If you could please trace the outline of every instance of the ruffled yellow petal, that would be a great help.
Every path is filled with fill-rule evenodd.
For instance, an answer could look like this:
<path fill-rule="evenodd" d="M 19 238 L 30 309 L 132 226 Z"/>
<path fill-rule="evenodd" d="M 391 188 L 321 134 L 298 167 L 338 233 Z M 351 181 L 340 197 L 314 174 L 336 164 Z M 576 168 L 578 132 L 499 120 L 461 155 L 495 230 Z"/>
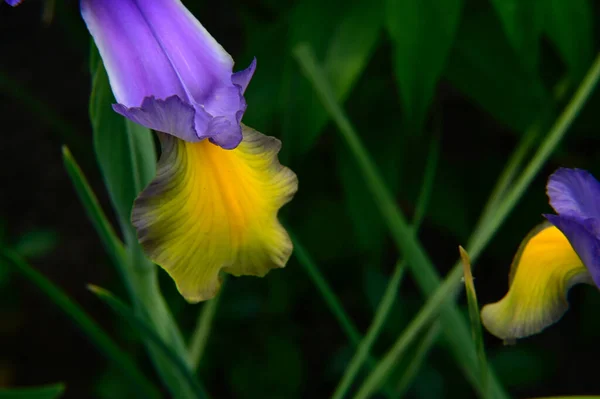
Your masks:
<path fill-rule="evenodd" d="M 488 331 L 503 340 L 510 341 L 538 333 L 550 325 L 558 321 L 568 309 L 567 292 L 574 284 L 583 282 L 591 283 L 591 278 L 587 270 L 563 233 L 555 227 L 546 223 L 535 229 L 524 240 L 513 261 L 509 278 L 509 291 L 499 302 L 487 305 L 481 311 L 482 322 Z"/>
<path fill-rule="evenodd" d="M 276 157 L 281 145 L 277 139 L 263 135 L 243 125 L 243 141 L 235 150 L 225 150 L 205 140 L 194 144 L 161 133 L 162 154 L 157 169 L 157 176 L 135 201 L 132 217 L 132 221 L 138 232 L 139 239 L 149 258 L 166 270 L 174 280 L 178 289 L 187 301 L 194 303 L 214 297 L 220 286 L 219 274 L 221 270 L 237 276 L 244 275 L 264 276 L 270 269 L 284 267 L 291 254 L 292 245 L 288 235 L 277 219 L 278 210 L 291 199 L 297 189 L 297 177 L 291 170 L 280 165 Z"/>

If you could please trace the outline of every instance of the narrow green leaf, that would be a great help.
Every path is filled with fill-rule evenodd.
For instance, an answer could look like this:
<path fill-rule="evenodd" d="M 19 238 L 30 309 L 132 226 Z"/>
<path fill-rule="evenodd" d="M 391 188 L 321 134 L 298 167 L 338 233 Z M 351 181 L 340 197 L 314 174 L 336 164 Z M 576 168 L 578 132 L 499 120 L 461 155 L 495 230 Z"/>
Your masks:
<path fill-rule="evenodd" d="M 371 397 L 384 382 L 401 357 L 408 349 L 411 344 L 434 319 L 442 311 L 447 311 L 452 305 L 452 295 L 456 293 L 457 289 L 454 276 L 450 274 L 428 300 L 395 343 L 365 380 L 354 397 L 356 399 L 365 399 Z"/>
<path fill-rule="evenodd" d="M 102 210 L 85 177 L 66 147 L 63 147 L 63 161 L 79 197 L 104 246 L 121 277 L 129 292 L 137 312 L 142 313 L 147 311 L 154 327 L 161 337 L 172 344 L 177 350 L 180 357 L 186 359 L 186 352 L 182 337 L 172 316 L 160 292 L 155 268 L 140 252 L 136 242 L 133 251 L 128 255 Z M 155 358 L 156 351 L 153 346 L 147 346 L 156 367 L 168 386 L 178 389 L 179 385 L 178 375 L 171 375 L 170 369 L 165 370 L 159 353 Z M 148 262 L 140 267 L 141 262 Z M 184 384 L 180 388 L 185 389 Z"/>
<path fill-rule="evenodd" d="M 93 80 L 90 101 L 90 116 L 94 133 L 94 146 L 98 162 L 112 202 L 117 214 L 121 229 L 127 244 L 137 243 L 136 235 L 130 222 L 130 217 L 133 201 L 141 191 L 156 174 L 156 152 L 151 132 L 147 129 L 130 121 L 113 111 L 112 105 L 116 102 L 111 90 L 105 69 L 99 57 L 92 57 L 96 64 L 91 66 Z"/>
<path fill-rule="evenodd" d="M 121 350 L 111 339 L 81 307 L 73 301 L 60 289 L 24 261 L 17 255 L 7 250 L 3 250 L 0 254 L 0 258 L 8 265 L 12 266 L 38 287 L 53 302 L 79 327 L 99 350 L 110 361 L 122 372 L 125 377 L 126 382 L 131 384 L 136 395 L 143 398 L 159 398 L 160 394 L 154 386 L 139 370 L 135 364 L 126 353 Z"/>
<path fill-rule="evenodd" d="M 396 299 L 406 265 L 404 261 L 398 260 L 396 264 L 394 272 L 388 283 L 388 284 L 365 336 L 361 341 L 353 357 L 347 367 L 342 378 L 338 384 L 333 396 L 334 399 L 342 399 L 346 394 L 361 368 L 370 355 L 371 348 L 378 338 L 388 316 Z M 431 193 L 440 151 L 440 141 L 435 137 L 432 141 L 430 149 L 422 185 L 413 222 L 413 230 L 418 231 L 426 211 L 429 201 Z"/>
<path fill-rule="evenodd" d="M 300 243 L 296 237 L 292 234 L 292 240 L 294 244 L 294 250 L 293 254 L 298 260 L 300 264 L 304 267 L 315 284 L 323 296 L 327 304 L 349 338 L 353 345 L 357 345 L 360 341 L 361 335 L 357 328 L 344 310 L 341 302 L 322 275 L 308 253 Z"/>
<path fill-rule="evenodd" d="M 216 297 L 209 301 L 205 301 L 202 307 L 196 328 L 194 330 L 191 337 L 188 352 L 190 364 L 193 370 L 199 367 L 210 333 L 218 305 L 223 294 L 225 279 L 221 283 L 221 287 Z"/>
<path fill-rule="evenodd" d="M 65 390 L 64 384 L 59 383 L 42 387 L 13 388 L 9 389 L 0 388 L 0 399 L 53 399 L 61 397 Z"/>
<path fill-rule="evenodd" d="M 430 296 L 440 288 L 441 280 L 435 268 L 409 226 L 404 216 L 397 207 L 394 199 L 387 189 L 369 155 L 366 151 L 352 125 L 337 102 L 323 73 L 317 64 L 310 47 L 304 45 L 297 48 L 295 52 L 297 58 L 307 77 L 311 82 L 323 105 L 327 110 L 338 127 L 339 131 L 354 155 L 364 177 L 367 187 L 372 193 L 396 244 L 403 254 L 417 283 L 425 295 Z M 481 392 L 482 388 L 479 384 L 479 376 L 476 372 L 477 362 L 476 350 L 470 337 L 468 328 L 463 317 L 455 306 L 448 306 L 441 316 L 445 332 L 456 360 L 475 388 Z M 496 397 L 506 397 L 504 391 L 492 374 L 492 387 Z M 460 276 L 455 270 L 448 278 L 454 280 L 455 285 Z"/>
<path fill-rule="evenodd" d="M 543 21 L 543 8 L 548 2 L 540 0 L 491 0 L 492 3 L 502 23 L 505 33 L 513 47 L 522 59 L 528 69 L 533 70 L 537 67 L 539 52 L 539 42 Z"/>
<path fill-rule="evenodd" d="M 449 57 L 444 74 L 451 84 L 461 91 L 475 103 L 500 121 L 519 132 L 525 131 L 540 115 L 551 110 L 553 106 L 550 93 L 548 93 L 537 73 L 528 69 L 520 62 L 520 58 L 503 34 L 497 17 L 491 10 L 466 7 L 462 22 L 457 35 L 455 45 Z"/>
<path fill-rule="evenodd" d="M 406 391 L 409 389 L 414 379 L 422 367 L 424 362 L 432 347 L 440 335 L 440 322 L 435 322 L 430 327 L 411 357 L 410 362 L 404 370 L 402 374 L 398 379 L 398 382 L 395 391 L 396 397 L 400 398 L 405 396 Z"/>
<path fill-rule="evenodd" d="M 593 59 L 594 48 L 593 41 L 594 36 L 593 29 L 593 14 L 589 0 L 547 0 L 545 8 L 545 14 L 544 31 L 557 48 L 568 68 L 570 76 L 573 78 L 573 83 L 577 83 L 582 78 Z"/>
<path fill-rule="evenodd" d="M 131 292 L 132 289 L 130 279 L 125 271 L 127 260 L 126 253 L 122 243 L 115 232 L 103 211 L 95 195 L 77 163 L 67 147 L 63 147 L 63 163 L 80 200 L 83 205 L 87 215 L 100 237 L 101 241 L 111 260 L 117 268 L 125 284 Z"/>
<path fill-rule="evenodd" d="M 444 69 L 447 57 L 453 44 L 463 5 L 463 0 L 387 0 L 385 9 L 387 28 L 394 43 L 394 68 L 398 86 L 403 105 L 403 113 L 407 128 L 412 132 L 420 133 L 429 107 L 433 98 L 438 81 Z"/>
<path fill-rule="evenodd" d="M 32 230 L 21 235 L 13 246 L 13 249 L 18 253 L 25 258 L 35 258 L 43 256 L 49 253 L 55 248 L 58 241 L 57 232 L 50 230 Z"/>
<path fill-rule="evenodd" d="M 323 3 L 319 0 L 313 0 L 306 2 L 300 2 L 292 14 L 289 48 L 293 49 L 299 42 L 309 42 L 323 56 L 326 73 L 333 83 L 333 88 L 336 98 L 343 103 L 366 66 L 377 44 L 383 24 L 382 0 L 360 1 L 332 1 Z M 286 91 L 284 101 L 284 137 L 296 156 L 301 156 L 311 149 L 319 137 L 329 118 L 328 114 L 320 107 L 310 86 L 297 72 L 294 64 L 290 64 L 287 70 L 290 88 Z"/>
<path fill-rule="evenodd" d="M 184 379 L 179 382 L 188 384 L 196 399 L 209 398 L 201 384 L 192 373 L 186 362 L 181 359 L 170 344 L 165 342 L 147 323 L 144 319 L 137 315 L 126 305 L 111 293 L 103 288 L 92 285 L 88 285 L 89 290 L 96 295 L 114 311 L 131 325 L 143 339 L 152 342 L 170 364 L 170 366 L 179 372 Z M 177 396 L 181 398 L 187 398 L 190 396 Z M 181 391 L 180 387 L 173 392 Z"/>
<path fill-rule="evenodd" d="M 459 251 L 463 266 L 465 287 L 468 303 L 469 315 L 471 323 L 471 328 L 473 340 L 477 347 L 477 351 L 479 362 L 478 366 L 481 374 L 481 384 L 483 387 L 484 397 L 489 397 L 488 369 L 483 340 L 483 335 L 481 325 L 480 314 L 471 268 L 471 262 L 468 254 L 461 245 L 459 247 Z"/>

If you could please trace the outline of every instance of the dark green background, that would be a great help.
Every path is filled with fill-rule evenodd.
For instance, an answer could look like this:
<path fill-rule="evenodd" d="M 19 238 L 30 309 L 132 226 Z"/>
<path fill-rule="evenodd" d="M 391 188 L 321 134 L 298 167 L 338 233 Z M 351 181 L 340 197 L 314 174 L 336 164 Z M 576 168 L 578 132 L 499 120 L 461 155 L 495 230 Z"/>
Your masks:
<path fill-rule="evenodd" d="M 300 191 L 282 213 L 287 224 L 312 255 L 357 325 L 365 332 L 398 254 L 350 156 L 291 53 L 301 41 L 312 45 L 347 112 L 407 216 L 413 213 L 431 140 L 441 139 L 441 154 L 430 204 L 419 238 L 443 274 L 456 260 L 458 244 L 464 245 L 501 170 L 526 129 L 536 121 L 544 121 L 544 132 L 573 92 L 600 47 L 600 4 L 594 0 L 525 0 L 504 2 L 510 14 L 503 14 L 492 0 L 385 1 L 381 0 L 312 0 L 298 1 L 257 0 L 251 1 L 188 1 L 184 2 L 243 69 L 256 55 L 259 67 L 247 92 L 246 124 L 283 140 L 282 162 L 299 174 Z M 31 0 L 14 9 L 0 3 L 0 176 L 0 245 L 17 249 L 39 270 L 68 292 L 152 373 L 148 358 L 132 331 L 84 288 L 89 282 L 123 294 L 124 290 L 77 198 L 62 165 L 60 145 L 67 144 L 81 164 L 106 210 L 114 218 L 94 157 L 88 111 L 90 80 L 88 70 L 89 37 L 74 1 L 43 2 Z M 214 397 L 317 398 L 331 394 L 352 353 L 347 339 L 302 267 L 292 258 L 287 268 L 271 272 L 266 278 L 228 279 L 199 375 Z M 65 381 L 69 398 L 119 398 L 128 395 L 119 377 L 74 326 L 27 281 L 0 266 L 0 386 L 23 386 Z M 510 348 L 488 334 L 485 338 L 489 357 L 505 386 L 515 397 L 600 393 L 596 363 L 600 357 L 600 294 L 592 287 L 576 287 L 570 294 L 572 308 L 560 323 Z M 506 291 L 509 263 L 522 238 L 550 211 L 544 192 L 545 178 L 558 166 L 586 168 L 600 178 L 600 90 L 596 91 L 555 153 L 477 263 L 475 282 L 481 304 L 498 300 Z M 410 389 L 411 398 L 473 397 L 470 386 L 441 345 L 436 345 Z M 419 308 L 422 298 L 408 277 L 376 349 L 381 356 Z M 161 273 L 163 291 L 187 336 L 193 328 L 201 305 L 186 305 L 165 273 Z M 552 89 L 565 76 L 568 88 L 562 102 L 553 100 Z"/>

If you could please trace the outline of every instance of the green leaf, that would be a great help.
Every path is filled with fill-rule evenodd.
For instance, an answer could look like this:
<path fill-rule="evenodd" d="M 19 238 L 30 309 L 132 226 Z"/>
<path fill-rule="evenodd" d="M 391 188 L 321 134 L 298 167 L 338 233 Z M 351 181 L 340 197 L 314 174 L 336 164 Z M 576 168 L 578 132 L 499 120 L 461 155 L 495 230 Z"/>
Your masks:
<path fill-rule="evenodd" d="M 90 102 L 90 116 L 94 132 L 94 145 L 98 162 L 112 202 L 117 214 L 121 229 L 127 244 L 137 243 L 136 235 L 130 222 L 130 217 L 133 201 L 145 186 L 154 178 L 156 171 L 156 152 L 152 135 L 148 129 L 134 123 L 113 111 L 112 106 L 116 101 L 112 93 L 106 72 L 101 60 L 97 56 L 92 58 L 97 64 L 91 65 L 93 81 Z"/>
<path fill-rule="evenodd" d="M 505 33 L 513 47 L 527 68 L 532 71 L 537 67 L 539 52 L 539 42 L 543 21 L 543 8 L 547 1 L 533 0 L 491 0 L 492 3 L 502 23 Z"/>
<path fill-rule="evenodd" d="M 64 384 L 59 383 L 42 387 L 26 388 L 0 389 L 0 399 L 53 399 L 61 397 L 64 392 L 65 388 Z"/>
<path fill-rule="evenodd" d="M 54 249 L 58 241 L 57 233 L 55 231 L 47 230 L 32 230 L 20 236 L 15 244 L 14 243 L 13 249 L 22 256 L 26 258 L 35 258 L 43 256 L 47 254 Z"/>
<path fill-rule="evenodd" d="M 561 56 L 567 65 L 569 72 L 575 83 L 582 78 L 593 59 L 594 52 L 593 45 L 593 13 L 590 4 L 588 0 L 548 0 L 545 8 L 546 16 L 544 26 L 544 31 L 557 48 Z"/>
<path fill-rule="evenodd" d="M 518 55 L 508 42 L 494 13 L 490 10 L 476 9 L 465 14 L 457 36 L 456 42 L 448 60 L 445 72 L 445 76 L 453 85 L 494 117 L 518 132 L 525 130 L 544 113 L 552 109 L 551 97 L 537 74 L 523 66 Z"/>
<path fill-rule="evenodd" d="M 63 147 L 63 158 L 66 168 L 80 199 L 102 242 L 111 259 L 116 266 L 130 294 L 138 312 L 148 311 L 153 324 L 160 335 L 177 348 L 180 357 L 185 359 L 186 353 L 184 344 L 176 324 L 159 290 L 155 267 L 151 263 L 145 264 L 141 267 L 137 266 L 133 274 L 131 265 L 138 265 L 148 260 L 128 257 L 126 251 L 103 212 L 94 194 L 77 164 L 67 149 Z M 165 379 L 165 383 L 175 391 L 182 389 L 185 393 L 187 385 L 181 385 L 177 374 L 172 374 L 170 369 L 164 369 L 165 365 L 161 363 L 161 358 L 153 346 L 149 345 L 150 354 L 161 376 Z M 139 246 L 135 242 L 133 255 L 142 256 L 138 251 Z"/>
<path fill-rule="evenodd" d="M 431 325 L 412 355 L 407 366 L 405 368 L 397 381 L 395 393 L 398 398 L 404 397 L 407 391 L 410 387 L 414 379 L 422 368 L 428 354 L 440 335 L 440 326 L 439 322 L 436 322 Z"/>
<path fill-rule="evenodd" d="M 386 0 L 386 7 L 387 27 L 394 44 L 394 68 L 403 108 L 405 125 L 411 132 L 420 133 L 430 105 L 434 95 L 437 83 L 443 71 L 446 60 L 454 41 L 463 5 L 463 0 Z"/>
<path fill-rule="evenodd" d="M 209 398 L 201 384 L 192 373 L 188 365 L 178 354 L 170 344 L 165 342 L 148 324 L 146 320 L 135 314 L 129 307 L 107 290 L 101 288 L 93 285 L 87 287 L 114 311 L 131 325 L 143 339 L 151 342 L 164 357 L 164 361 L 168 361 L 170 367 L 180 373 L 183 379 L 179 382 L 189 385 L 194 398 Z M 174 391 L 176 392 L 180 391 L 181 387 Z M 178 396 L 182 398 L 189 396 Z M 162 367 L 159 372 L 164 369 Z M 165 380 L 170 381 L 166 377 Z"/>
<path fill-rule="evenodd" d="M 67 147 L 63 147 L 63 163 L 80 200 L 83 205 L 87 215 L 99 235 L 104 247 L 110 258 L 117 268 L 129 290 L 131 290 L 129 278 L 126 274 L 127 260 L 125 250 L 122 243 L 115 232 L 103 211 L 95 195 L 77 163 Z"/>
<path fill-rule="evenodd" d="M 18 271 L 35 285 L 53 302 L 87 335 L 90 340 L 108 360 L 114 363 L 119 369 L 125 378 L 125 382 L 133 386 L 132 392 L 137 393 L 139 397 L 148 398 L 159 398 L 160 394 L 154 386 L 139 370 L 133 360 L 114 343 L 111 339 L 81 307 L 73 301 L 59 288 L 30 266 L 17 255 L 7 250 L 3 250 L 0 254 L 0 260 Z"/>
<path fill-rule="evenodd" d="M 345 2 L 341 1 L 323 2 L 319 0 L 300 3 L 292 16 L 289 48 L 293 49 L 300 42 L 310 42 L 318 53 L 323 55 L 326 74 L 332 81 L 334 93 L 339 101 L 344 102 L 367 64 L 376 46 L 383 23 L 381 0 Z M 284 138 L 292 139 L 290 145 L 295 156 L 303 156 L 313 147 L 329 119 L 328 114 L 320 107 L 313 91 L 310 86 L 297 71 L 295 64 L 291 64 L 288 69 L 289 89 L 284 100 Z M 315 13 L 316 8 L 319 12 Z"/>
<path fill-rule="evenodd" d="M 460 256 L 463 264 L 465 288 L 468 302 L 469 315 L 473 340 L 476 344 L 479 363 L 478 365 L 481 377 L 481 384 L 483 388 L 484 398 L 489 396 L 488 367 L 484 347 L 482 328 L 481 327 L 480 312 L 473 280 L 471 269 L 471 262 L 469 256 L 462 246 L 459 247 Z"/>
<path fill-rule="evenodd" d="M 303 45 L 296 49 L 296 56 L 307 77 L 311 82 L 323 105 L 327 110 L 336 124 L 342 137 L 352 152 L 366 182 L 366 189 L 371 192 L 386 222 L 395 243 L 405 256 L 413 276 L 424 294 L 432 298 L 448 284 L 454 283 L 455 290 L 460 274 L 460 269 L 452 271 L 445 284 L 441 286 L 441 278 L 414 234 L 401 211 L 397 207 L 393 197 L 385 185 L 377 169 L 349 120 L 337 102 L 331 89 L 309 46 Z M 477 390 L 481 392 L 482 388 L 478 375 L 476 375 L 477 359 L 476 351 L 463 318 L 455 306 L 448 306 L 441 316 L 445 332 L 456 360 L 460 364 L 463 371 Z M 491 386 L 496 397 L 502 398 L 506 395 L 490 370 Z M 376 386 L 382 381 L 377 381 Z"/>

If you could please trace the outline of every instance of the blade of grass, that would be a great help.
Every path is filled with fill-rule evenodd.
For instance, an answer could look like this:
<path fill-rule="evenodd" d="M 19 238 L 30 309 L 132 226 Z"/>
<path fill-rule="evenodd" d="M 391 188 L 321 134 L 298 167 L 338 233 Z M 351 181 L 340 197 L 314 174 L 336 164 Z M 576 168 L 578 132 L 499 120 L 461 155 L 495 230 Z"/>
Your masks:
<path fill-rule="evenodd" d="M 375 165 L 366 151 L 353 127 L 336 100 L 327 82 L 321 69 L 317 64 L 313 53 L 308 45 L 300 45 L 295 50 L 295 55 L 304 73 L 312 84 L 323 105 L 330 114 L 338 129 L 355 158 L 361 170 L 368 188 L 371 192 L 387 224 L 395 243 L 402 252 L 415 279 L 420 288 L 427 296 L 432 295 L 440 285 L 441 280 L 439 275 L 408 224 L 404 216 L 397 207 L 394 198 L 385 185 Z M 456 306 L 449 306 L 442 315 L 444 330 L 450 342 L 453 355 L 465 374 L 476 390 L 482 393 L 482 385 L 479 379 L 479 373 L 475 372 L 477 365 L 477 358 L 476 351 L 464 319 L 458 310 Z M 495 397 L 504 398 L 506 394 L 493 375 L 491 387 Z"/>
<path fill-rule="evenodd" d="M 292 232 L 290 235 L 294 246 L 294 255 L 298 261 L 306 270 L 310 277 L 317 287 L 332 312 L 340 324 L 353 345 L 358 345 L 362 337 L 360 333 L 345 311 L 341 302 L 329 285 L 308 253 Z"/>
<path fill-rule="evenodd" d="M 340 399 L 344 397 L 370 353 L 373 345 L 376 341 L 397 297 L 398 289 L 407 263 L 398 259 L 392 277 L 388 283 L 387 287 L 375 313 L 373 320 L 346 369 L 333 395 L 333 399 Z M 418 231 L 428 205 L 431 193 L 440 151 L 440 142 L 437 137 L 432 140 L 425 170 L 425 174 L 416 207 L 413 225 L 415 230 Z"/>
<path fill-rule="evenodd" d="M 109 361 L 113 362 L 126 377 L 127 382 L 131 383 L 134 388 L 132 391 L 138 393 L 138 397 L 149 398 L 160 398 L 161 396 L 157 389 L 138 369 L 133 360 L 114 343 L 111 339 L 85 312 L 82 308 L 69 298 L 66 294 L 15 254 L 5 248 L 0 254 L 5 263 L 16 269 L 32 282 L 74 322 L 86 335 L 90 340 Z"/>
<path fill-rule="evenodd" d="M 454 305 L 452 301 L 452 295 L 456 293 L 457 288 L 453 281 L 452 276 L 448 276 L 421 309 L 394 344 L 364 381 L 354 397 L 356 399 L 365 399 L 373 396 L 383 383 L 397 363 L 400 358 L 408 349 L 411 344 L 421 333 L 439 314 L 447 311 L 450 307 Z"/>
<path fill-rule="evenodd" d="M 478 256 L 514 207 L 534 178 L 548 159 L 582 109 L 600 79 L 600 52 L 571 99 L 557 119 L 512 188 L 507 194 L 494 213 L 492 218 L 482 227 L 480 232 L 474 236 L 467 249 L 473 259 Z"/>
<path fill-rule="evenodd" d="M 420 342 L 411 358 L 410 362 L 399 379 L 395 391 L 395 397 L 400 398 L 404 396 L 407 390 L 421 368 L 431 348 L 438 338 L 441 330 L 439 322 L 434 322 L 430 327 L 421 342 Z"/>
<path fill-rule="evenodd" d="M 127 253 L 101 208 L 96 197 L 81 170 L 67 148 L 63 146 L 63 160 L 68 174 L 89 218 L 97 231 L 106 250 L 121 276 L 138 313 L 142 313 L 146 309 L 152 309 L 150 317 L 157 332 L 163 339 L 171 343 L 183 361 L 188 361 L 187 353 L 175 321 L 161 295 L 156 293 L 159 292 L 158 281 L 155 268 L 138 249 L 131 250 Z M 156 353 L 154 346 L 147 344 L 154 365 L 166 384 L 172 391 L 182 389 L 183 391 L 177 394 L 181 397 L 188 395 L 185 390 L 185 385 L 180 383 L 180 376 L 172 374 L 171 370 L 163 368 L 161 355 Z M 150 264 L 140 267 L 134 267 L 144 262 Z"/>
<path fill-rule="evenodd" d="M 122 243 L 109 222 L 88 182 L 80 168 L 67 147 L 63 146 L 62 150 L 63 154 L 63 163 L 78 196 L 83 205 L 88 218 L 92 223 L 101 240 L 101 241 L 111 260 L 120 274 L 129 291 L 132 292 L 131 282 L 128 276 L 123 272 L 127 261 L 127 255 Z"/>
<path fill-rule="evenodd" d="M 198 368 L 209 337 L 217 307 L 220 299 L 223 294 L 225 280 L 223 280 L 220 290 L 216 297 L 211 300 L 205 302 L 202 308 L 197 325 L 192 335 L 188 351 L 189 357 L 189 362 L 193 370 Z"/>
<path fill-rule="evenodd" d="M 120 300 L 108 291 L 100 287 L 92 285 L 88 285 L 89 290 L 110 307 L 116 313 L 131 324 L 131 325 L 143 339 L 151 341 L 156 347 L 170 362 L 172 367 L 176 369 L 183 377 L 186 383 L 190 386 L 195 398 L 203 399 L 209 397 L 200 383 L 191 372 L 186 362 L 181 359 L 171 346 L 166 343 L 144 320 Z"/>
<path fill-rule="evenodd" d="M 56 384 L 39 387 L 12 388 L 8 389 L 4 388 L 0 389 L 0 399 L 53 399 L 61 397 L 65 390 L 65 386 L 61 382 Z"/>
<path fill-rule="evenodd" d="M 479 368 L 481 375 L 481 379 L 485 393 L 484 397 L 488 397 L 488 374 L 487 369 L 488 367 L 485 353 L 481 323 L 478 303 L 471 270 L 471 263 L 468 255 L 462 246 L 459 246 L 459 252 L 463 264 L 465 288 L 466 292 L 473 340 L 476 344 L 479 362 Z"/>

